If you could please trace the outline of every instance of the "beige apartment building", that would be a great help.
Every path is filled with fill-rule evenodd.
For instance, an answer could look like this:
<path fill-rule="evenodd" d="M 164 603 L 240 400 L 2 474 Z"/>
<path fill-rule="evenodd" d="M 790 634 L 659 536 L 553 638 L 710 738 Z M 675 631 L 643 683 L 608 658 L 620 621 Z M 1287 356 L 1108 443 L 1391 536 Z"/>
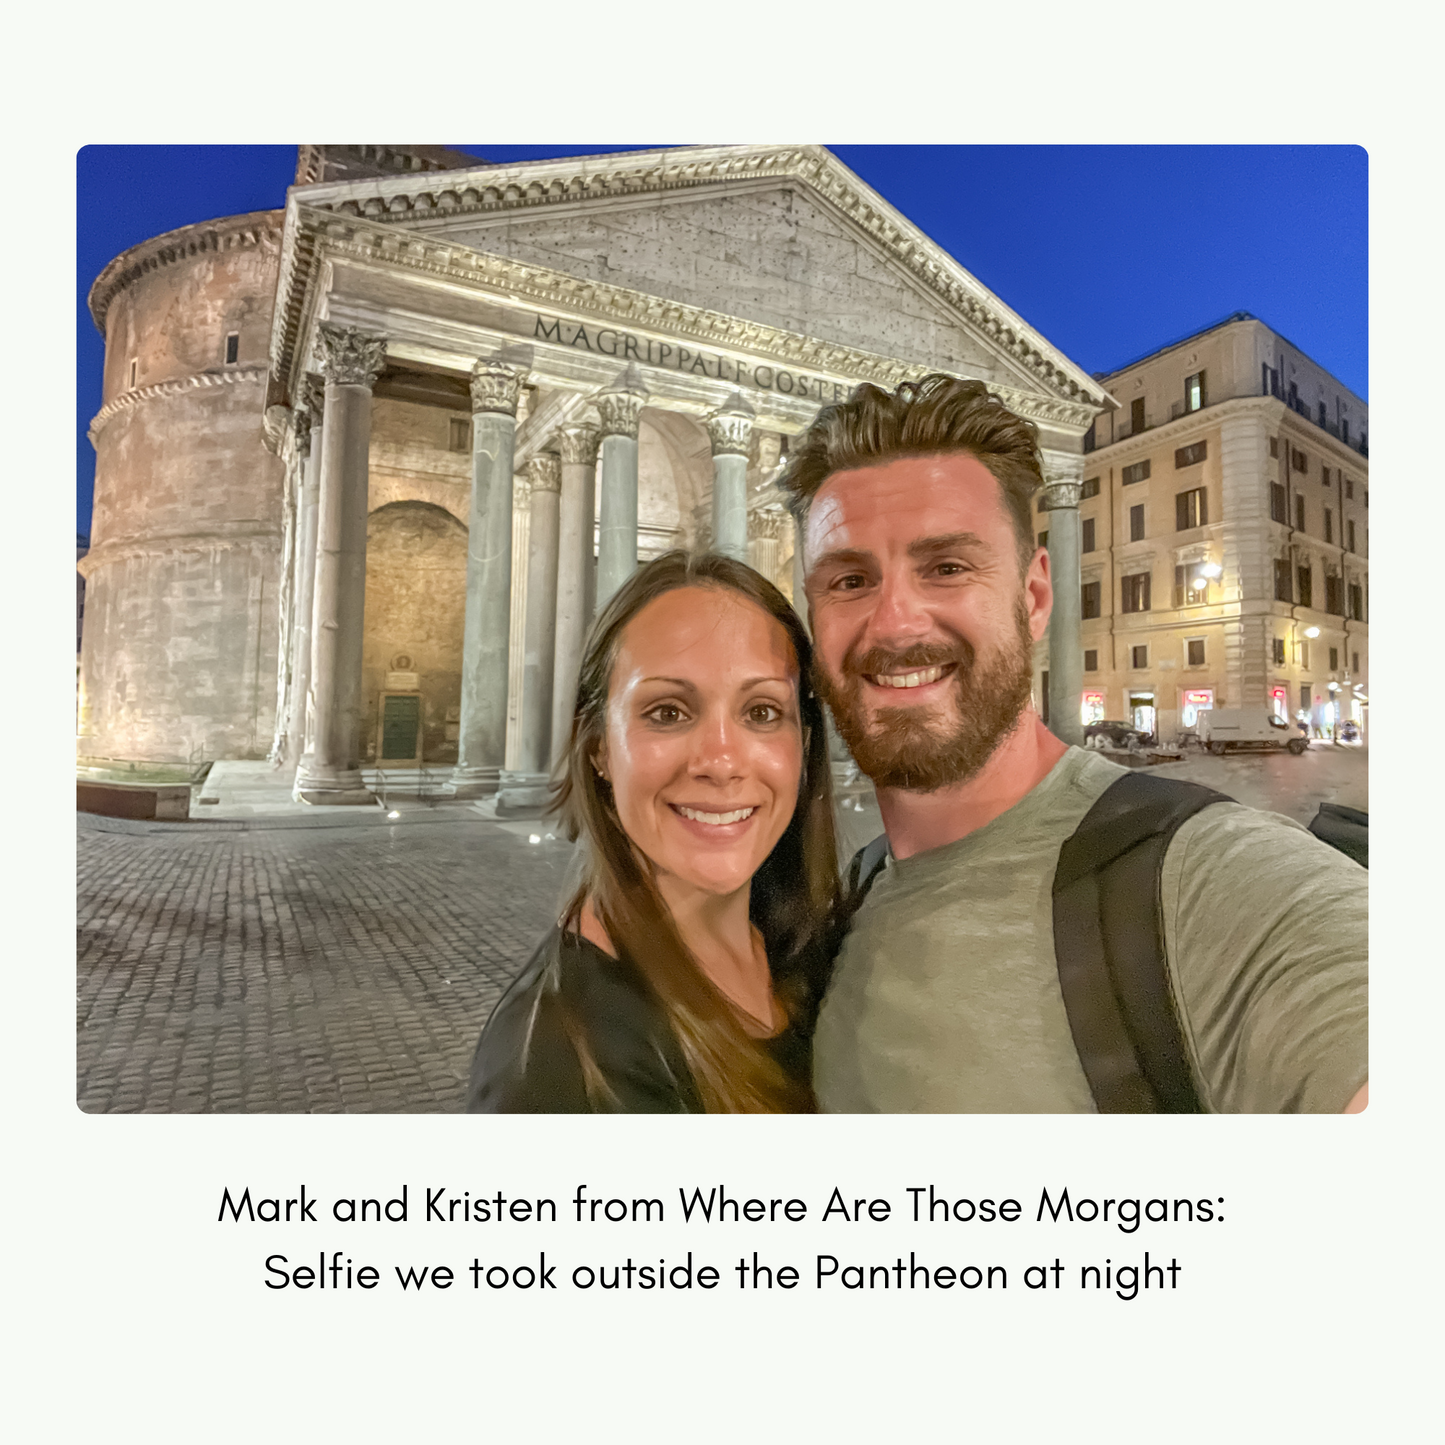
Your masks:
<path fill-rule="evenodd" d="M 1085 440 L 1085 469 L 1080 503 L 1083 673 L 1082 720 L 1125 719 L 1167 741 L 1209 707 L 1259 707 L 1327 734 L 1339 720 L 1354 719 L 1364 733 L 1368 712 L 1368 406 L 1310 358 L 1255 317 L 1243 312 L 1095 380 L 1120 403 L 1118 409 L 1099 417 Z M 1047 510 L 1038 519 L 1041 543 L 1047 544 Z"/>

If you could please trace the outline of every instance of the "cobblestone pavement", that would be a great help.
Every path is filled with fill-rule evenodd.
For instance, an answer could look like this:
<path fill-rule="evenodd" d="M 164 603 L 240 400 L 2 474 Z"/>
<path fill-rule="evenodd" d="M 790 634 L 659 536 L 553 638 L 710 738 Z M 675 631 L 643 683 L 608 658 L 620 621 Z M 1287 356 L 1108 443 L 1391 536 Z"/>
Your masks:
<path fill-rule="evenodd" d="M 78 1101 L 87 1112 L 446 1112 L 460 1109 L 472 1048 L 490 1009 L 552 918 L 572 852 L 563 842 L 527 843 L 533 825 L 497 825 L 464 808 L 431 810 L 407 805 L 395 826 L 371 813 L 363 824 L 330 817 L 307 826 L 141 825 L 83 819 L 79 834 Z M 1322 799 L 1368 808 L 1366 752 L 1315 746 L 1303 757 L 1196 757 L 1159 769 L 1217 787 L 1242 801 L 1308 821 Z M 867 789 L 839 807 L 842 858 L 882 830 L 876 803 Z"/>
<path fill-rule="evenodd" d="M 405 814 L 398 824 L 215 831 L 182 825 L 163 831 L 118 831 L 84 824 L 79 831 L 78 1102 L 86 1112 L 446 1112 L 460 1110 L 471 1052 L 490 1009 L 550 921 L 572 850 L 562 842 L 536 844 L 469 811 L 455 819 Z"/>

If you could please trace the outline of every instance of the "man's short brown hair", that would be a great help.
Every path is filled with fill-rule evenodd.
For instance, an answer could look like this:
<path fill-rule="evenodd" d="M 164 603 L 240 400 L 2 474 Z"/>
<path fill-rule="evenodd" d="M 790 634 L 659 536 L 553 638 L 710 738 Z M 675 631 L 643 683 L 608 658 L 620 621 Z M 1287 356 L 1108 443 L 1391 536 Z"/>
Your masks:
<path fill-rule="evenodd" d="M 793 441 L 779 484 L 800 527 L 805 521 L 811 500 L 831 475 L 842 471 L 881 465 L 904 458 L 966 453 L 980 462 L 997 480 L 1016 532 L 1021 566 L 1026 568 L 1035 550 L 1031 498 L 1043 484 L 1036 426 L 1011 412 L 982 382 L 934 373 L 917 382 L 903 382 L 891 394 L 868 382 L 857 386 L 846 401 L 822 408 L 810 426 Z"/>

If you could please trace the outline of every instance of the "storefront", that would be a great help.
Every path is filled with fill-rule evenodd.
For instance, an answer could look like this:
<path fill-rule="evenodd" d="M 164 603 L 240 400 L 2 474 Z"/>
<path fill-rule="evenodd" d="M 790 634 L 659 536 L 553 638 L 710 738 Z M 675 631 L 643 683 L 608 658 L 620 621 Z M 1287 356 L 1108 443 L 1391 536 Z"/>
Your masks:
<path fill-rule="evenodd" d="M 1133 727 L 1141 732 L 1152 736 L 1156 733 L 1157 717 L 1155 694 L 1151 691 L 1138 691 L 1130 690 L 1127 694 L 1127 704 L 1129 719 Z"/>
<path fill-rule="evenodd" d="M 1199 712 L 1214 709 L 1214 689 L 1191 689 L 1181 690 L 1181 725 L 1186 728 L 1194 728 L 1197 724 Z"/>

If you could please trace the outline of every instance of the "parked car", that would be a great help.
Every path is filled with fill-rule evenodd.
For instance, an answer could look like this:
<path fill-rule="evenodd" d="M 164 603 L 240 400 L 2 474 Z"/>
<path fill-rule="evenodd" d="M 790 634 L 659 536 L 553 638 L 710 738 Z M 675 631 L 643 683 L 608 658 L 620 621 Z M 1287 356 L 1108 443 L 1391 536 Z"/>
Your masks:
<path fill-rule="evenodd" d="M 1201 711 L 1197 725 L 1200 739 L 1216 757 L 1232 750 L 1253 751 L 1276 751 L 1283 748 L 1296 755 L 1302 754 L 1308 747 L 1308 740 L 1297 735 L 1290 724 L 1262 708 L 1258 709 L 1213 709 Z"/>
<path fill-rule="evenodd" d="M 1101 749 L 1105 748 L 1127 750 L 1153 744 L 1156 740 L 1154 734 L 1145 732 L 1124 721 L 1105 720 L 1086 725 L 1084 732 L 1084 742 L 1086 747 Z"/>

